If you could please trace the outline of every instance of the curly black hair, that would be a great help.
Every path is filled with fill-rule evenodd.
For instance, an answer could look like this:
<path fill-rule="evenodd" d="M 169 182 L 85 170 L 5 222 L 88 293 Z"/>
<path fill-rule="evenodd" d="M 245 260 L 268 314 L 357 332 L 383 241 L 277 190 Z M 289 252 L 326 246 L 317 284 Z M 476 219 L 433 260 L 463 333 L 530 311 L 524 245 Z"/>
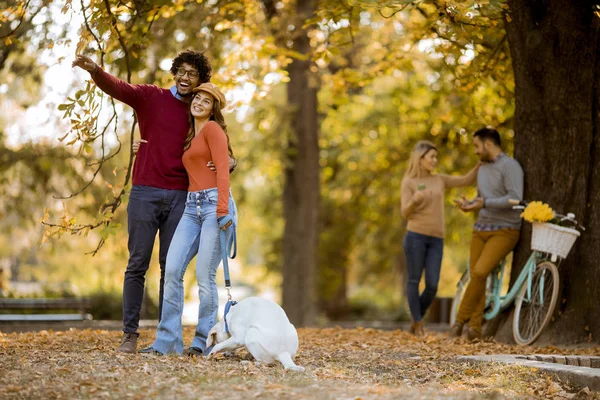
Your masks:
<path fill-rule="evenodd" d="M 178 68 L 182 66 L 185 63 L 189 64 L 197 69 L 199 74 L 199 84 L 209 82 L 212 74 L 212 68 L 209 59 L 201 52 L 194 51 L 188 49 L 178 54 L 176 58 L 173 61 L 170 70 L 171 74 L 175 76 Z"/>

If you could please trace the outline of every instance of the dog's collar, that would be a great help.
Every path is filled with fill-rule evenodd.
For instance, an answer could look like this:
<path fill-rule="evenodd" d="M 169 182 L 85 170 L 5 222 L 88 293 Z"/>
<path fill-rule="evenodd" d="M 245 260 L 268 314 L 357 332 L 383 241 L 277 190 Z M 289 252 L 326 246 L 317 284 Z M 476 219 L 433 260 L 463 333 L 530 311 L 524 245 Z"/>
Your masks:
<path fill-rule="evenodd" d="M 225 329 L 226 333 L 229 333 L 229 330 L 227 321 L 226 317 L 231 307 L 237 304 L 237 302 L 235 301 L 229 300 L 226 304 L 223 317 L 225 321 Z"/>

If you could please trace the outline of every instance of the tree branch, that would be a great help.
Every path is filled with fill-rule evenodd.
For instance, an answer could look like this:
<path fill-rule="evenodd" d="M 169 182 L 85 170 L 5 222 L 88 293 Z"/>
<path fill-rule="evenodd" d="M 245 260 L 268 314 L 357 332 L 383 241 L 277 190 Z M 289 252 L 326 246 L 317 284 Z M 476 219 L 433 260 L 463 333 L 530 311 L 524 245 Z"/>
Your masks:
<path fill-rule="evenodd" d="M 28 7 L 31 0 L 27 0 L 25 4 L 23 6 L 23 11 L 20 17 L 19 16 L 19 21 L 16 27 L 6 34 L 4 35 L 0 35 L 0 39 L 5 38 L 11 36 L 17 31 L 24 21 L 27 10 Z M 43 6 L 37 11 L 39 12 L 43 7 Z"/>
<path fill-rule="evenodd" d="M 111 26 L 115 32 L 119 43 L 125 55 L 125 60 L 127 72 L 127 82 L 131 82 L 131 68 L 129 59 L 129 55 L 128 48 L 118 28 L 116 16 L 112 12 L 110 5 L 109 0 L 104 0 L 105 8 L 111 20 Z"/>
<path fill-rule="evenodd" d="M 387 16 L 383 14 L 382 9 L 382 7 L 378 7 L 377 10 L 380 16 L 386 19 L 392 18 L 394 16 L 398 13 L 403 11 L 408 7 L 413 5 L 413 1 L 410 2 L 405 4 L 400 7 L 399 8 L 399 9 L 395 11 L 391 14 Z"/>
<path fill-rule="evenodd" d="M 105 203 L 100 207 L 99 212 L 105 217 L 101 220 L 90 224 L 69 224 L 63 216 L 63 224 L 52 223 L 42 220 L 42 224 L 50 228 L 57 229 L 57 233 L 66 231 L 72 234 L 77 234 L 101 227 L 106 227 L 110 225 L 115 212 L 121 204 L 125 189 L 131 178 L 133 167 L 134 156 L 132 146 L 137 120 L 135 116 L 131 126 L 129 162 L 121 190 L 117 196 L 113 195 L 112 200 Z M 118 134 L 118 117 L 114 99 L 110 98 L 113 114 L 99 134 L 88 137 L 86 141 L 82 137 L 78 138 L 85 143 L 93 142 L 100 137 L 101 156 L 98 162 L 87 164 L 97 166 L 91 179 L 78 191 L 63 199 L 72 198 L 86 190 L 96 179 L 105 163 L 119 153 L 122 147 L 121 141 Z M 103 3 L 109 17 L 112 30 L 117 38 L 119 44 L 125 55 L 125 61 L 127 72 L 127 82 L 131 82 L 132 69 L 131 68 L 129 51 L 124 38 L 118 27 L 116 17 L 112 12 L 109 0 L 104 0 Z M 96 42 L 101 54 L 100 65 L 104 64 L 105 51 L 99 37 L 91 28 L 83 0 L 81 2 L 85 26 Z M 110 125 L 114 125 L 114 133 L 119 146 L 113 154 L 106 154 L 105 139 L 107 130 Z M 94 250 L 86 254 L 96 255 L 106 241 L 103 236 Z M 160 11 L 159 7 L 148 25 L 149 30 Z"/>

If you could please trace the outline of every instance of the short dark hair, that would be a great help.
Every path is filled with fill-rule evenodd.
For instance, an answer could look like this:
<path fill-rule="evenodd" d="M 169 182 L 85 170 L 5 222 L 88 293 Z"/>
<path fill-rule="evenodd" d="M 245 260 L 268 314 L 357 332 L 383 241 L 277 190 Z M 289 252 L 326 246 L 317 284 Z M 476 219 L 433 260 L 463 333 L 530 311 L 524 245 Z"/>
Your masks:
<path fill-rule="evenodd" d="M 199 83 L 209 82 L 212 74 L 212 68 L 209 59 L 204 54 L 204 53 L 191 50 L 185 50 L 177 55 L 177 56 L 173 61 L 170 70 L 171 74 L 175 76 L 178 69 L 185 63 L 186 63 L 196 68 L 199 74 Z"/>
<path fill-rule="evenodd" d="M 473 135 L 474 138 L 477 137 L 482 141 L 488 140 L 490 141 L 499 147 L 501 147 L 501 140 L 500 135 L 498 131 L 492 128 L 489 128 L 485 127 L 487 128 L 482 128 L 476 131 Z"/>

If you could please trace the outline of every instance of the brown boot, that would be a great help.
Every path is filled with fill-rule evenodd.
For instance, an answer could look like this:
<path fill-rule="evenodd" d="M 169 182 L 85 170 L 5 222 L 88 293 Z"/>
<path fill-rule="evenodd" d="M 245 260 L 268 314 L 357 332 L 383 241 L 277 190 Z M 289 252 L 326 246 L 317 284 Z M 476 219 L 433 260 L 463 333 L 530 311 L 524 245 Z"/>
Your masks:
<path fill-rule="evenodd" d="M 469 341 L 481 340 L 482 339 L 482 335 L 481 331 L 479 331 L 470 327 L 467 330 L 467 337 Z"/>
<path fill-rule="evenodd" d="M 136 353 L 137 347 L 137 341 L 139 334 L 137 333 L 124 333 L 123 336 L 121 345 L 118 347 L 117 351 L 127 353 Z"/>
<path fill-rule="evenodd" d="M 421 321 L 415 323 L 415 336 L 418 337 L 424 337 L 425 335 L 424 327 L 424 323 L 421 319 Z"/>
<path fill-rule="evenodd" d="M 425 335 L 423 322 L 422 320 L 417 322 L 412 322 L 410 329 L 410 333 L 411 333 L 417 337 L 422 337 Z"/>
<path fill-rule="evenodd" d="M 463 328 L 463 324 L 459 323 L 454 323 L 451 329 L 450 334 L 451 337 L 460 337 L 462 336 Z"/>

